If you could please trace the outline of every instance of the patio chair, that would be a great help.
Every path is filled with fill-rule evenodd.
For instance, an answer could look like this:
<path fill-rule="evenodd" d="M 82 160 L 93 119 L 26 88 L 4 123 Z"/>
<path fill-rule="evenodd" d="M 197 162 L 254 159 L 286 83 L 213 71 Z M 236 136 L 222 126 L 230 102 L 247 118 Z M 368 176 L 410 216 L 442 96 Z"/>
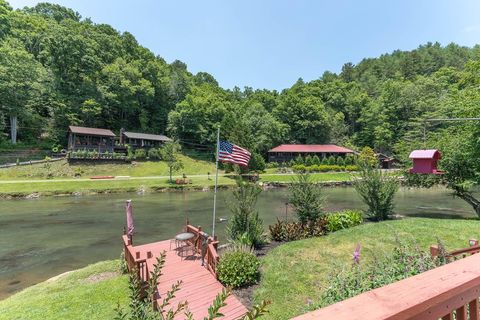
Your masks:
<path fill-rule="evenodd" d="M 179 254 L 183 260 L 189 257 L 193 257 L 196 255 L 197 251 L 197 244 L 199 240 L 200 242 L 200 235 L 198 234 L 191 240 L 187 240 L 189 241 L 184 242 L 182 246 L 178 247 Z"/>

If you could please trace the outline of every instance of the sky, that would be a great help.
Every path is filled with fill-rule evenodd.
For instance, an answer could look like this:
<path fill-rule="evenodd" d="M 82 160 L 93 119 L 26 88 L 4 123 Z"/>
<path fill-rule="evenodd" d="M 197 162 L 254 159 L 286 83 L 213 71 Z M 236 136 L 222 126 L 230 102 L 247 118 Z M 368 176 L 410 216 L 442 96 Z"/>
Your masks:
<path fill-rule="evenodd" d="M 138 42 L 169 62 L 178 59 L 186 63 L 190 72 L 207 72 L 213 75 L 222 87 L 227 88 L 250 86 L 256 89 L 264 88 L 281 90 L 291 86 L 300 77 L 307 81 L 317 79 L 326 71 L 339 72 L 345 62 L 359 63 L 364 57 L 374 57 L 397 50 L 410 50 L 428 42 L 439 42 L 443 45 L 453 42 L 461 45 L 472 46 L 480 42 L 480 0 L 373 0 L 369 1 L 347 0 L 244 0 L 240 1 L 206 0 L 163 1 L 159 0 L 50 0 L 79 12 L 84 17 L 89 17 L 96 23 L 108 23 L 121 32 L 128 31 L 136 37 Z M 40 1 L 28 0 L 7 0 L 15 8 L 34 5 Z"/>

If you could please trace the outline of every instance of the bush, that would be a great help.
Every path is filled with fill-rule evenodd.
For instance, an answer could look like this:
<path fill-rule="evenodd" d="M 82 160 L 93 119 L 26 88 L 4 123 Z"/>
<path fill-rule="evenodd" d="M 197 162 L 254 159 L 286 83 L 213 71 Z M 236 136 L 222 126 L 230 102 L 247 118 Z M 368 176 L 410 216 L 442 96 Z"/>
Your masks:
<path fill-rule="evenodd" d="M 346 165 L 345 168 L 345 170 L 350 172 L 354 171 L 358 171 L 358 169 L 359 169 L 357 165 Z"/>
<path fill-rule="evenodd" d="M 361 224 L 363 221 L 362 213 L 360 211 L 348 210 L 345 210 L 337 212 L 328 214 L 325 216 L 326 222 L 326 230 L 329 232 L 334 232 L 339 230 L 349 228 Z"/>
<path fill-rule="evenodd" d="M 257 153 L 252 153 L 249 163 L 249 170 L 254 171 L 264 171 L 266 166 L 264 158 L 259 154 Z"/>
<path fill-rule="evenodd" d="M 327 164 L 330 165 L 335 165 L 336 163 L 336 158 L 332 155 L 333 156 L 329 156 L 327 159 Z"/>
<path fill-rule="evenodd" d="M 279 164 L 276 162 L 270 162 L 266 164 L 266 168 L 268 169 L 277 168 L 279 167 Z"/>
<path fill-rule="evenodd" d="M 378 160 L 373 149 L 367 146 L 365 146 L 361 151 L 358 158 L 358 161 L 364 164 L 368 165 L 372 167 L 376 167 L 378 164 Z"/>
<path fill-rule="evenodd" d="M 156 160 L 160 159 L 159 152 L 159 150 L 155 148 L 150 148 L 148 151 L 148 158 L 151 160 Z"/>
<path fill-rule="evenodd" d="M 345 166 L 345 161 L 342 157 L 338 156 L 340 157 L 337 157 L 336 161 L 336 165 L 341 166 L 341 167 Z"/>
<path fill-rule="evenodd" d="M 135 159 L 138 160 L 146 159 L 147 154 L 145 150 L 146 149 L 136 149 L 134 153 Z"/>
<path fill-rule="evenodd" d="M 314 165 L 318 165 L 317 166 L 321 164 L 321 161 L 319 157 L 317 156 L 319 155 L 314 155 L 312 159 Z"/>
<path fill-rule="evenodd" d="M 292 204 L 300 222 L 303 224 L 317 220 L 323 213 L 324 198 L 321 191 L 320 187 L 314 184 L 311 180 L 311 175 L 303 173 L 296 176 L 293 183 L 289 188 L 289 202 Z"/>
<path fill-rule="evenodd" d="M 301 155 L 299 155 L 295 158 L 294 163 L 294 164 L 299 165 L 304 165 L 305 163 L 305 162 Z"/>
<path fill-rule="evenodd" d="M 346 170 L 346 166 L 332 165 L 314 165 L 310 166 L 300 165 L 295 165 L 291 168 L 296 172 L 302 173 L 307 172 L 317 172 L 342 171 Z M 356 166 L 350 166 L 351 171 L 356 171 L 358 167 Z"/>
<path fill-rule="evenodd" d="M 292 169 L 297 172 L 306 172 L 306 166 L 302 164 L 296 164 L 292 166 Z"/>
<path fill-rule="evenodd" d="M 259 268 L 260 266 L 260 260 L 250 251 L 240 247 L 234 247 L 234 248 L 225 252 L 221 257 L 217 267 L 217 272 L 218 278 L 223 285 L 230 287 L 237 288 L 249 285 L 254 284 L 258 281 L 260 274 Z"/>
<path fill-rule="evenodd" d="M 352 154 L 347 154 L 345 158 L 345 165 L 354 165 L 356 161 L 355 160 L 355 156 Z"/>
<path fill-rule="evenodd" d="M 339 171 L 342 171 L 344 167 L 343 167 L 336 165 L 321 165 L 317 168 L 319 172 Z"/>
<path fill-rule="evenodd" d="M 394 206 L 394 196 L 399 187 L 399 182 L 396 176 L 394 176 L 379 169 L 372 167 L 370 163 L 365 162 L 360 167 L 360 172 L 359 176 L 355 178 L 354 183 L 355 190 L 357 191 L 363 201 L 368 207 L 369 215 L 378 221 L 387 219 L 392 214 Z"/>
<path fill-rule="evenodd" d="M 311 237 L 315 237 L 324 235 L 327 231 L 326 226 L 327 222 L 325 218 L 322 217 L 314 221 L 304 224 L 299 223 L 301 222 L 290 222 L 282 220 L 277 219 L 277 222 L 269 227 L 271 239 L 277 241 L 281 242 L 285 242 L 303 239 Z"/>
<path fill-rule="evenodd" d="M 307 155 L 305 158 L 305 164 L 306 166 L 310 166 L 314 165 L 313 159 L 311 155 Z"/>
<path fill-rule="evenodd" d="M 227 226 L 227 235 L 233 242 L 237 241 L 246 234 L 249 240 L 250 246 L 258 247 L 264 243 L 265 241 L 263 234 L 264 230 L 262 220 L 258 217 L 258 212 L 255 208 L 258 198 L 258 197 L 262 190 L 258 185 L 241 181 L 239 181 L 236 189 L 232 193 L 232 197 L 229 203 L 229 208 L 232 213 L 232 217 Z"/>

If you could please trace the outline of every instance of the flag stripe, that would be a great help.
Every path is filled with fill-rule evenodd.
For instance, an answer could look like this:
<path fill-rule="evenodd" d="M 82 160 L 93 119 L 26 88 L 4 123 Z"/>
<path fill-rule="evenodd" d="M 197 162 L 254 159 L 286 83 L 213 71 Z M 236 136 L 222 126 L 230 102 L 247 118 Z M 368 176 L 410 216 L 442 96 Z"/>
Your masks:
<path fill-rule="evenodd" d="M 231 143 L 226 141 L 220 141 L 219 157 L 219 161 L 232 163 L 237 164 L 243 166 L 247 166 L 250 159 L 251 153 L 247 150 Z"/>

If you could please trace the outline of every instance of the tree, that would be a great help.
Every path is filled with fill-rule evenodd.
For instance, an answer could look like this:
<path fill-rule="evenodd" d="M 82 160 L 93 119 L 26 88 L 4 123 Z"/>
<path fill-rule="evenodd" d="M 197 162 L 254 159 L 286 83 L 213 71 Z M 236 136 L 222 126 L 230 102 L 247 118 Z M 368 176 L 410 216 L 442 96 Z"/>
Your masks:
<path fill-rule="evenodd" d="M 181 147 L 178 142 L 172 141 L 174 142 L 166 142 L 162 148 L 160 148 L 160 154 L 163 161 L 167 162 L 169 169 L 169 181 L 173 183 L 172 173 L 179 170 L 183 168 L 183 163 L 179 158 L 179 154 Z"/>
<path fill-rule="evenodd" d="M 296 175 L 293 182 L 289 188 L 289 202 L 291 203 L 300 222 L 304 225 L 311 222 L 315 222 L 324 213 L 323 208 L 325 200 L 320 187 L 312 182 L 310 174 L 305 173 Z"/>
<path fill-rule="evenodd" d="M 259 154 L 254 152 L 255 153 L 252 153 L 248 166 L 248 169 L 252 171 L 264 171 L 266 166 L 264 158 Z"/>
<path fill-rule="evenodd" d="M 375 153 L 371 147 L 365 146 L 361 151 L 358 157 L 358 161 L 359 161 L 361 165 L 367 165 L 371 167 L 376 167 L 378 163 L 377 157 L 376 157 Z"/>
<path fill-rule="evenodd" d="M 307 87 L 301 82 L 297 82 L 292 88 L 287 91 L 280 97 L 280 101 L 278 105 L 273 111 L 274 115 L 282 122 L 289 126 L 291 140 L 301 143 L 323 143 L 327 142 L 330 132 L 330 127 L 329 118 L 321 99 L 307 93 Z"/>
<path fill-rule="evenodd" d="M 367 161 L 360 160 L 358 163 L 360 169 L 358 175 L 354 179 L 354 185 L 355 189 L 363 201 L 368 207 L 368 214 L 378 221 L 385 220 L 392 214 L 394 207 L 394 196 L 399 187 L 399 183 L 398 178 L 390 173 L 381 170 Z"/>
<path fill-rule="evenodd" d="M 14 145 L 17 141 L 18 118 L 21 122 L 23 117 L 30 117 L 28 105 L 41 91 L 47 75 L 42 65 L 36 61 L 33 56 L 26 52 L 18 41 L 9 38 L 0 45 L 0 111 L 10 117 L 11 141 Z"/>

